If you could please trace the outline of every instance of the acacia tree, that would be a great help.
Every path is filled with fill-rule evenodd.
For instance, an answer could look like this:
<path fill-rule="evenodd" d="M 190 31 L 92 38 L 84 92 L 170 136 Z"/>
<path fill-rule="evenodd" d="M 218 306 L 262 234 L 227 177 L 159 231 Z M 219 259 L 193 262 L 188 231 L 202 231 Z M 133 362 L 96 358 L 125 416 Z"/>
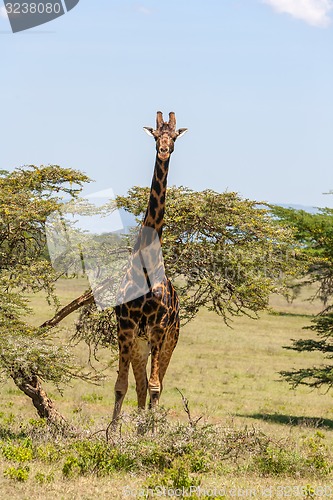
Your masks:
<path fill-rule="evenodd" d="M 89 181 L 88 177 L 79 171 L 53 165 L 39 167 L 31 166 L 17 169 L 11 173 L 1 170 L 0 177 L 0 355 L 0 368 L 3 379 L 10 377 L 23 392 L 30 397 L 40 416 L 54 422 L 63 420 L 42 387 L 42 381 L 50 381 L 57 385 L 68 382 L 72 377 L 82 376 L 79 367 L 75 366 L 69 345 L 57 345 L 54 341 L 55 332 L 48 327 L 33 327 L 29 321 L 30 311 L 28 294 L 44 291 L 48 301 L 58 305 L 54 286 L 60 275 L 55 272 L 46 255 L 45 223 L 50 214 L 61 209 L 64 202 L 63 197 L 76 198 L 80 192 L 82 184 Z"/>
<path fill-rule="evenodd" d="M 116 347 L 116 326 L 112 307 L 101 312 L 94 306 L 94 296 L 98 290 L 90 290 L 58 311 L 55 316 L 38 327 L 32 327 L 28 320 L 30 312 L 27 294 L 44 290 L 48 300 L 58 305 L 53 286 L 61 274 L 53 269 L 46 254 L 45 222 L 51 213 L 64 210 L 63 196 L 77 197 L 83 183 L 89 179 L 80 172 L 55 166 L 41 167 L 30 166 L 10 173 L 3 172 L 0 177 L 0 330 L 0 366 L 5 377 L 11 377 L 19 388 L 31 398 L 40 416 L 54 422 L 63 420 L 41 386 L 42 381 L 50 381 L 57 385 L 84 375 L 74 363 L 70 345 L 55 345 L 54 336 L 61 319 L 80 307 L 82 311 L 77 328 L 77 337 L 96 347 L 100 345 Z M 194 192 L 185 188 L 169 188 L 168 193 L 168 207 L 165 222 L 163 248 L 166 271 L 176 285 L 180 297 L 183 324 L 194 318 L 201 306 L 219 313 L 226 323 L 235 315 L 244 314 L 255 317 L 259 311 L 266 308 L 271 292 L 284 292 L 290 279 L 299 274 L 302 264 L 295 256 L 298 252 L 292 230 L 279 226 L 272 217 L 268 208 L 253 201 L 241 199 L 236 193 L 217 193 L 212 191 Z M 117 205 L 135 215 L 139 223 L 145 210 L 149 192 L 148 188 L 132 188 L 126 197 L 117 197 Z M 101 245 L 101 251 L 106 257 L 114 251 L 112 245 Z M 93 237 L 92 248 L 96 252 L 100 240 Z M 104 210 L 114 211 L 113 203 Z M 96 288 L 103 289 L 103 282 Z M 125 238 L 124 245 L 129 245 Z"/>
<path fill-rule="evenodd" d="M 281 374 L 294 388 L 300 385 L 304 385 L 315 388 L 319 388 L 325 386 L 330 390 L 333 386 L 333 366 L 332 362 L 333 356 L 333 307 L 330 306 L 314 319 L 312 325 L 303 328 L 309 329 L 316 333 L 316 339 L 307 339 L 293 340 L 292 346 L 285 346 L 285 348 L 301 352 L 307 352 L 318 351 L 323 354 L 324 359 L 324 363 L 320 365 L 296 370 L 286 371 L 282 371 Z"/>
<path fill-rule="evenodd" d="M 167 210 L 163 235 L 163 249 L 167 275 L 178 284 L 178 288 L 182 301 L 182 322 L 192 319 L 201 307 L 205 306 L 222 316 L 225 321 L 235 315 L 242 314 L 255 315 L 259 311 L 266 308 L 271 292 L 284 292 L 287 283 L 300 271 L 301 266 L 295 259 L 297 250 L 291 230 L 278 227 L 272 219 L 268 208 L 254 201 L 243 199 L 235 192 L 218 193 L 211 190 L 196 192 L 186 188 L 171 188 L 168 192 Z M 134 188 L 126 198 L 118 197 L 117 204 L 140 217 L 145 208 L 148 190 L 143 188 Z"/>
<path fill-rule="evenodd" d="M 254 201 L 242 199 L 237 193 L 229 192 L 220 194 L 210 190 L 196 192 L 183 187 L 178 188 L 170 187 L 167 193 L 167 205 L 163 235 L 163 251 L 166 273 L 175 285 L 180 298 L 180 313 L 183 324 L 194 318 L 201 306 L 217 312 L 227 324 L 236 315 L 244 314 L 257 318 L 258 312 L 268 306 L 270 293 L 287 293 L 289 282 L 303 271 L 304 263 L 298 258 L 299 250 L 293 236 L 293 231 L 276 223 L 269 208 Z M 101 313 L 92 305 L 83 308 L 77 327 L 78 335 L 95 344 L 105 339 L 106 330 L 105 326 L 113 318 L 112 311 L 107 309 Z M 126 196 L 118 196 L 116 200 L 118 207 L 124 209 L 134 215 L 140 225 L 146 208 L 149 192 L 149 188 L 133 187 Z M 114 339 L 116 335 L 116 326 L 113 322 L 107 333 Z"/>
<path fill-rule="evenodd" d="M 276 206 L 271 206 L 273 213 L 280 223 L 294 231 L 295 237 L 302 249 L 303 253 L 306 257 L 308 264 L 306 271 L 306 277 L 294 286 L 296 294 L 299 289 L 310 284 L 316 284 L 315 291 L 310 300 L 318 299 L 322 301 L 324 307 L 326 307 L 333 295 L 333 209 L 327 208 L 321 208 L 315 213 L 311 213 L 301 210 Z"/>
<path fill-rule="evenodd" d="M 300 385 L 304 385 L 317 388 L 325 386 L 329 389 L 333 387 L 333 365 L 331 361 L 333 357 L 333 226 L 333 209 L 324 208 L 313 214 L 300 210 L 289 209 L 278 207 L 273 207 L 273 211 L 283 224 L 295 229 L 295 236 L 302 247 L 304 252 L 309 258 L 309 262 L 306 279 L 302 280 L 298 287 L 310 284 L 316 284 L 315 291 L 310 300 L 318 298 L 323 302 L 323 311 L 312 320 L 312 325 L 303 327 L 316 333 L 316 339 L 306 339 L 292 340 L 292 345 L 284 348 L 302 352 L 318 351 L 323 354 L 323 364 L 306 368 L 282 371 L 281 374 L 294 388 Z"/>

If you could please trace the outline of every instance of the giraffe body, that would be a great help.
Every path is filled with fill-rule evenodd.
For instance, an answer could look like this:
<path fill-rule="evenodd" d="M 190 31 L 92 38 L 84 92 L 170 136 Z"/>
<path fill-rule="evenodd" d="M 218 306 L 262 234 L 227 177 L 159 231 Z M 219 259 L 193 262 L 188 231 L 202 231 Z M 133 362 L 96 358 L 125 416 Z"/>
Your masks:
<path fill-rule="evenodd" d="M 128 385 L 129 368 L 132 367 L 136 383 L 136 389 L 139 409 L 145 409 L 148 390 L 150 398 L 150 407 L 154 408 L 158 403 L 162 388 L 163 380 L 179 335 L 179 300 L 171 281 L 165 275 L 161 246 L 161 240 L 165 207 L 167 180 L 170 156 L 173 151 L 175 140 L 183 134 L 187 129 L 176 130 L 176 122 L 174 113 L 169 113 L 169 122 L 163 122 L 162 112 L 158 112 L 156 129 L 145 127 L 146 132 L 155 138 L 157 154 L 147 210 L 139 235 L 133 250 L 132 258 L 119 291 L 119 299 L 116 309 L 119 351 L 119 368 L 115 388 L 115 401 L 112 424 L 116 426 Z M 148 356 L 151 355 L 151 367 L 149 380 L 147 374 Z M 127 301 L 127 297 L 139 297 Z M 146 291 L 140 295 L 140 290 Z"/>

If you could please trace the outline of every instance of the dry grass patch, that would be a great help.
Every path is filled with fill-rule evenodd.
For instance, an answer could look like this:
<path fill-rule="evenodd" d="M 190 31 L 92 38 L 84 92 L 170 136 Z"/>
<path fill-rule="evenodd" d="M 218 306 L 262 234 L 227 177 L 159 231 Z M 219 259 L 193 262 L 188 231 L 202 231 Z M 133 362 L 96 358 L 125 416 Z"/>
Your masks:
<path fill-rule="evenodd" d="M 297 353 L 281 348 L 290 344 L 290 338 L 305 338 L 312 333 L 303 329 L 320 305 L 304 302 L 301 297 L 291 305 L 279 297 L 272 297 L 271 306 L 278 313 L 264 312 L 258 320 L 237 316 L 229 329 L 216 315 L 202 310 L 197 318 L 183 329 L 165 378 L 158 435 L 153 436 L 148 432 L 143 436 L 137 436 L 136 396 L 133 377 L 125 400 L 122 434 L 107 444 L 105 430 L 111 418 L 116 367 L 110 366 L 105 370 L 106 380 L 99 387 L 76 380 L 60 394 L 51 385 L 46 388 L 63 414 L 86 433 L 79 437 L 65 437 L 51 432 L 39 422 L 30 403 L 11 382 L 2 384 L 0 399 L 2 410 L 0 417 L 0 490 L 3 498 L 49 498 L 84 499 L 97 498 L 124 498 L 123 487 L 139 492 L 158 486 L 170 488 L 180 487 L 225 488 L 225 498 L 231 498 L 231 488 L 255 488 L 257 498 L 264 498 L 264 488 L 271 488 L 276 496 L 279 487 L 305 487 L 310 498 L 316 487 L 332 484 L 333 445 L 333 402 L 331 392 L 325 395 L 303 388 L 293 391 L 279 378 L 278 371 L 321 363 L 319 353 Z M 80 295 L 87 285 L 83 280 L 61 280 L 59 284 L 64 303 Z M 53 314 L 39 296 L 32 300 L 36 311 L 34 323 L 39 324 Z M 202 417 L 197 426 L 190 426 L 178 389 L 188 398 L 193 422 Z M 100 352 L 100 362 L 94 362 L 97 369 L 106 367 L 110 358 L 108 348 Z M 75 351 L 83 365 L 88 361 L 88 349 L 81 343 Z M 63 340 L 69 338 L 73 330 L 67 317 L 67 329 Z"/>

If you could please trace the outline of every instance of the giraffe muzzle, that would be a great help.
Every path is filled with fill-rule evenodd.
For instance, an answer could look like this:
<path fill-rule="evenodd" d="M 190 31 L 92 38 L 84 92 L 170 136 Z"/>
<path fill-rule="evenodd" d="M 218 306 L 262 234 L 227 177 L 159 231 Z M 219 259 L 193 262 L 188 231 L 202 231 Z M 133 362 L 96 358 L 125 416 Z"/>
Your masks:
<path fill-rule="evenodd" d="M 163 148 L 159 148 L 158 155 L 158 156 L 161 160 L 165 160 L 169 158 L 170 154 L 170 150 L 169 148 L 161 147 Z"/>

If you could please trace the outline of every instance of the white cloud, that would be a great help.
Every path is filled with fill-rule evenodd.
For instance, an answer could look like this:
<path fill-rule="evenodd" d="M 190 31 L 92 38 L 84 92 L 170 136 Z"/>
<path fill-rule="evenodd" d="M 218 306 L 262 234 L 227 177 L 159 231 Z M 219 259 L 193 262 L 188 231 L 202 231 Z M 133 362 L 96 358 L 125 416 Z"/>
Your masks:
<path fill-rule="evenodd" d="M 4 6 L 1 6 L 0 9 L 0 18 L 8 18 L 7 13 L 7 12 Z"/>
<path fill-rule="evenodd" d="M 329 17 L 330 12 L 333 8 L 333 4 L 332 0 L 261 0 L 265 3 L 273 7 L 278 13 L 286 13 L 311 25 L 321 27 L 327 27 L 331 22 L 330 15 Z"/>
<path fill-rule="evenodd" d="M 146 15 L 150 15 L 152 14 L 152 10 L 142 5 L 140 5 L 136 7 L 136 10 L 140 13 Z"/>

